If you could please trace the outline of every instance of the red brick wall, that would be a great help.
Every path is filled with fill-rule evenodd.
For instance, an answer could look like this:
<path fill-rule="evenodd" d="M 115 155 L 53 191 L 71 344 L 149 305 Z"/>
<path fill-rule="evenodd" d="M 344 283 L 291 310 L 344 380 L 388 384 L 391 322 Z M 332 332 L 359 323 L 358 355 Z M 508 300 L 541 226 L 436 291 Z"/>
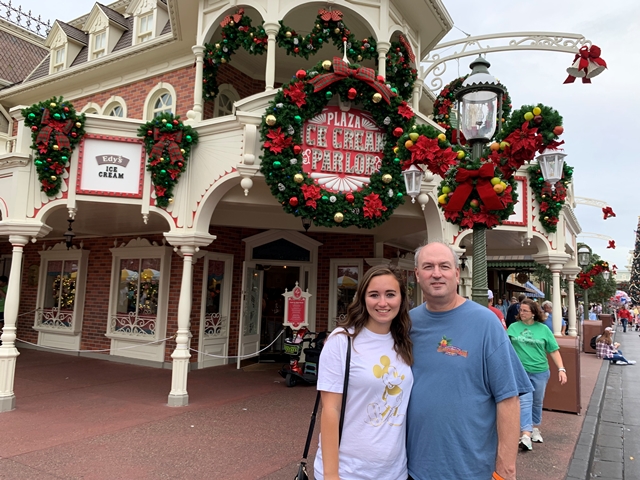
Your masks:
<path fill-rule="evenodd" d="M 85 250 L 90 250 L 81 345 L 82 350 L 101 350 L 110 348 L 110 339 L 105 336 L 107 327 L 112 261 L 113 238 L 82 239 Z M 373 236 L 326 233 L 309 233 L 310 237 L 322 243 L 319 253 L 316 308 L 317 330 L 327 329 L 328 323 L 330 258 L 372 258 L 374 251 Z M 230 320 L 229 355 L 237 355 L 241 298 L 242 267 L 245 256 L 245 245 L 242 239 L 263 232 L 256 229 L 212 226 L 211 231 L 218 238 L 203 250 L 234 255 Z M 28 268 L 33 265 L 41 266 L 39 252 L 42 248 L 42 241 L 25 246 L 18 326 L 18 338 L 37 344 L 37 332 L 33 330 L 34 316 L 33 311 L 36 307 L 37 287 L 28 284 Z M 182 275 L 183 259 L 174 252 L 171 258 L 171 265 L 166 337 L 176 334 L 179 296 Z M 194 266 L 192 307 L 191 316 L 192 347 L 197 349 L 200 323 L 204 262 L 201 258 Z M 164 361 L 171 362 L 170 356 L 175 347 L 175 340 L 168 340 Z M 9 254 L 12 246 L 7 242 L 1 242 L 0 254 Z M 149 241 L 161 244 L 163 236 L 158 235 L 145 237 Z M 127 243 L 135 237 L 126 238 L 118 237 L 118 244 Z M 192 352 L 191 362 L 197 361 L 197 354 Z M 45 242 L 48 247 L 52 242 Z"/>

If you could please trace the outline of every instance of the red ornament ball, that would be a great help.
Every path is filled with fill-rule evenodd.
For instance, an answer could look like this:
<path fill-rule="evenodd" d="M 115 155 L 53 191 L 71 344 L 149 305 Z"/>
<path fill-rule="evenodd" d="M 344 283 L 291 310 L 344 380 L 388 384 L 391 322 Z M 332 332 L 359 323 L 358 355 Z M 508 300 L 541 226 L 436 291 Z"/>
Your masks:
<path fill-rule="evenodd" d="M 294 53 L 299 53 L 299 48 L 297 47 L 294 48 Z"/>
<path fill-rule="evenodd" d="M 352 100 L 356 98 L 357 94 L 357 90 L 354 88 L 350 88 L 348 91 L 348 95 L 347 95 L 350 100 Z"/>
<path fill-rule="evenodd" d="M 180 162 L 177 164 L 179 168 L 182 168 L 183 167 L 183 163 L 181 162 Z"/>
<path fill-rule="evenodd" d="M 69 112 L 69 108 L 65 106 L 63 109 L 64 112 L 67 113 Z"/>
<path fill-rule="evenodd" d="M 540 124 L 542 122 L 543 118 L 541 115 L 537 115 L 533 117 L 535 118 L 533 119 L 536 124 Z"/>
<path fill-rule="evenodd" d="M 38 127 L 34 125 L 34 126 L 31 127 L 31 131 L 33 131 L 34 132 L 38 130 Z"/>
<path fill-rule="evenodd" d="M 71 132 L 71 134 L 70 134 L 72 138 L 76 138 L 77 137 L 77 133 L 75 132 Z"/>
<path fill-rule="evenodd" d="M 173 123 L 173 125 L 177 126 L 179 122 L 177 122 L 179 121 L 174 119 L 172 123 Z"/>
<path fill-rule="evenodd" d="M 299 201 L 297 197 L 291 197 L 289 200 L 289 204 L 294 207 L 296 207 L 298 205 Z"/>
<path fill-rule="evenodd" d="M 351 193 L 347 193 L 349 194 L 346 194 L 345 198 L 348 203 L 353 203 L 355 199 L 354 195 Z"/>
<path fill-rule="evenodd" d="M 377 75 L 376 80 L 381 83 L 384 83 L 385 82 L 385 78 L 381 75 Z"/>
<path fill-rule="evenodd" d="M 302 147 L 299 145 L 294 145 L 293 147 L 293 151 L 296 156 L 302 152 Z"/>
<path fill-rule="evenodd" d="M 306 71 L 301 69 L 296 72 L 296 77 L 301 80 L 303 80 L 306 76 Z"/>
<path fill-rule="evenodd" d="M 153 135 L 153 131 L 152 130 L 148 130 L 147 133 L 148 136 L 152 136 Z"/>
<path fill-rule="evenodd" d="M 401 127 L 397 127 L 393 130 L 393 134 L 395 137 L 399 137 L 403 135 L 403 130 Z"/>

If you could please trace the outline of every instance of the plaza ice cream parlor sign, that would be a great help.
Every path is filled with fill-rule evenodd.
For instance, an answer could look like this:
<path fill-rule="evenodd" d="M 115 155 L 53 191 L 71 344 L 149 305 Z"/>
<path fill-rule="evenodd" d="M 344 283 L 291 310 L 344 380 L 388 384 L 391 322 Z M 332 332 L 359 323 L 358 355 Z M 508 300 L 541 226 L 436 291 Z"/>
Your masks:
<path fill-rule="evenodd" d="M 332 62 L 327 60 L 307 71 L 299 69 L 294 79 L 278 92 L 266 111 L 261 128 L 263 147 L 261 170 L 274 195 L 287 213 L 313 220 L 316 226 L 356 226 L 362 228 L 372 228 L 386 221 L 396 207 L 404 202 L 405 190 L 401 163 L 394 151 L 397 139 L 413 126 L 414 112 L 381 77 L 376 77 L 372 69 L 350 65 L 342 59 L 335 57 Z"/>

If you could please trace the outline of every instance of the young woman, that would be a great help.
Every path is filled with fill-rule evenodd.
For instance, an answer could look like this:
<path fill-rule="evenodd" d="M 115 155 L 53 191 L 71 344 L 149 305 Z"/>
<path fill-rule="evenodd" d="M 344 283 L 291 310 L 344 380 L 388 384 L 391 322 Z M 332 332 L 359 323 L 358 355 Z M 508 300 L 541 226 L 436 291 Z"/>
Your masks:
<path fill-rule="evenodd" d="M 314 475 L 317 480 L 346 480 L 384 478 L 390 480 L 406 480 L 408 476 L 406 450 L 406 411 L 413 382 L 411 367 L 413 361 L 408 308 L 409 303 L 404 283 L 397 272 L 383 266 L 376 266 L 367 271 L 357 289 L 355 298 L 348 308 L 346 318 L 329 336 L 321 353 L 317 388 L 321 391 L 322 403 L 320 444 L 314 464 Z M 342 437 L 339 441 L 339 424 L 348 341 L 351 337 L 351 359 Z"/>
<path fill-rule="evenodd" d="M 542 418 L 542 408 L 545 390 L 550 374 L 547 353 L 549 353 L 558 370 L 558 377 L 562 386 L 567 382 L 567 377 L 557 342 L 552 332 L 544 323 L 544 315 L 538 304 L 528 298 L 522 301 L 518 315 L 518 321 L 509 326 L 507 331 L 514 348 L 534 388 L 534 392 L 526 394 L 520 397 L 520 417 L 521 429 L 520 448 L 524 450 L 532 450 L 532 441 L 542 443 L 543 441 L 539 428 Z"/>
<path fill-rule="evenodd" d="M 596 353 L 598 358 L 606 359 L 621 365 L 634 365 L 636 361 L 626 359 L 618 349 L 619 343 L 613 343 L 612 336 L 613 329 L 611 327 L 607 327 L 604 332 L 596 341 Z"/>

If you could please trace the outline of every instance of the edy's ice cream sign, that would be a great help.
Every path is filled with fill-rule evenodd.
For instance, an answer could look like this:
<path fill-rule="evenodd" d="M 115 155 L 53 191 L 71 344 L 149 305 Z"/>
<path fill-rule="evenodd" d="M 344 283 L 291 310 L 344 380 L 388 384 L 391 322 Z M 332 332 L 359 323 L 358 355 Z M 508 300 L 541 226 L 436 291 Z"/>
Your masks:
<path fill-rule="evenodd" d="M 385 135 L 370 116 L 363 112 L 352 108 L 348 112 L 341 111 L 339 107 L 326 107 L 320 114 L 306 122 L 304 126 L 303 149 L 303 171 L 313 178 L 318 185 L 329 191 L 344 193 L 358 191 L 368 184 L 371 175 L 380 168 L 385 144 Z"/>

